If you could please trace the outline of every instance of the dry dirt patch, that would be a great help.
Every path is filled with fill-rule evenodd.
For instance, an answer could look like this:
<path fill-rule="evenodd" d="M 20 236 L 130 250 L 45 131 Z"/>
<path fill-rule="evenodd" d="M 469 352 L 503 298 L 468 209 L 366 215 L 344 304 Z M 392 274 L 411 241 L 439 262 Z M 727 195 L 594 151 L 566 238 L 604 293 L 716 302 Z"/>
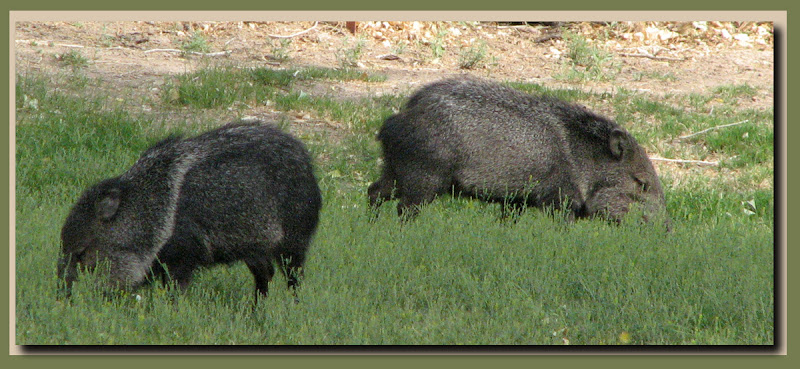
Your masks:
<path fill-rule="evenodd" d="M 509 24 L 493 22 L 360 22 L 354 35 L 341 22 L 18 22 L 14 28 L 16 73 L 69 71 L 57 57 L 75 49 L 89 60 L 82 72 L 102 80 L 104 92 L 128 101 L 160 101 L 161 88 L 168 76 L 188 72 L 214 63 L 279 68 L 304 66 L 339 67 L 343 51 L 361 40 L 363 48 L 356 67 L 388 76 L 385 82 L 372 83 L 353 81 L 315 81 L 302 86 L 305 92 L 347 98 L 391 94 L 407 93 L 423 84 L 449 76 L 466 73 L 498 80 L 533 82 L 549 87 L 572 88 L 596 92 L 613 91 L 620 87 L 658 97 L 667 94 L 704 93 L 717 86 L 747 84 L 758 89 L 758 94 L 744 104 L 756 109 L 768 109 L 774 105 L 774 70 L 773 29 L 770 23 L 738 22 L 624 22 L 607 24 L 588 22 L 557 25 L 547 24 Z M 610 81 L 590 80 L 570 82 L 555 78 L 561 72 L 569 47 L 560 33 L 562 28 L 586 38 L 592 47 L 610 52 L 619 65 L 619 72 Z M 338 128 L 338 123 L 311 116 L 305 112 L 277 112 L 266 106 L 255 106 L 244 114 L 270 119 L 282 116 L 299 125 L 315 129 Z M 485 62 L 474 69 L 460 68 L 460 57 L 463 51 L 485 46 Z M 206 46 L 205 55 L 180 53 L 198 36 Z M 676 170 L 675 164 L 659 162 L 659 170 Z M 149 110 L 159 110 L 144 103 L 131 108 Z M 604 107 L 591 107 L 603 113 Z"/>
<path fill-rule="evenodd" d="M 365 43 L 358 66 L 388 75 L 388 81 L 378 84 L 338 84 L 345 95 L 364 93 L 394 92 L 454 74 L 469 73 L 501 80 L 526 81 L 555 86 L 570 85 L 575 88 L 605 90 L 619 86 L 655 94 L 673 92 L 702 92 L 719 85 L 746 83 L 770 91 L 753 102 L 759 106 L 772 106 L 773 64 L 772 29 L 770 25 L 751 23 L 632 23 L 613 26 L 591 23 L 571 24 L 572 31 L 584 35 L 597 47 L 613 52 L 622 65 L 619 73 L 612 82 L 590 81 L 569 84 L 553 78 L 560 70 L 567 46 L 557 29 L 548 25 L 507 25 L 495 23 L 437 22 L 362 22 L 354 36 L 340 23 L 288 22 L 104 22 L 88 23 L 44 22 L 18 22 L 15 28 L 16 61 L 18 72 L 59 68 L 55 55 L 71 50 L 80 50 L 90 61 L 87 72 L 116 84 L 146 88 L 165 76 L 188 71 L 203 65 L 201 58 L 257 66 L 288 67 L 302 65 L 338 67 L 337 52 L 354 44 L 359 36 Z M 459 69 L 459 53 L 479 43 L 485 44 L 490 64 L 471 70 Z M 195 35 L 202 35 L 213 56 L 183 55 L 177 51 Z M 290 59 L 284 62 L 275 61 L 272 54 L 280 48 L 280 39 L 291 41 L 284 49 Z M 640 78 L 644 75 L 673 75 L 675 79 Z M 435 55 L 434 48 L 441 48 L 441 56 Z M 601 32 L 611 33 L 600 38 Z M 397 59 L 385 58 L 394 54 Z"/>

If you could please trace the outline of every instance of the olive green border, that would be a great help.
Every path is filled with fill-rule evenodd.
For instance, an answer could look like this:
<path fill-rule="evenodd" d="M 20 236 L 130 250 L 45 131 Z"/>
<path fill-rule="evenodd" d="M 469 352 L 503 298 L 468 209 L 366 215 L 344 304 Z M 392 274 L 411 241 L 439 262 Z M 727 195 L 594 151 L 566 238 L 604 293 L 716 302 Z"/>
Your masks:
<path fill-rule="evenodd" d="M 786 246 L 787 198 L 785 194 L 788 172 L 786 115 L 788 40 L 788 10 L 795 8 L 787 4 L 773 4 L 749 2 L 724 2 L 724 12 L 700 2 L 682 0 L 666 2 L 572 0 L 568 2 L 537 2 L 520 0 L 481 2 L 473 0 L 436 2 L 412 0 L 397 2 L 371 0 L 270 2 L 253 0 L 220 2 L 202 1 L 158 2 L 149 0 L 113 3 L 108 1 L 84 0 L 68 2 L 49 0 L 23 2 L 16 0 L 9 4 L 9 20 L 34 19 L 142 19 L 141 14 L 168 19 L 278 19 L 308 19 L 319 16 L 327 20 L 368 20 L 373 19 L 416 20 L 609 20 L 613 19 L 638 20 L 716 19 L 723 20 L 772 20 L 776 22 L 776 145 L 776 187 L 778 210 L 776 233 L 779 237 L 777 245 Z M 204 368 L 208 367 L 262 365 L 292 367 L 357 367 L 393 366 L 406 368 L 417 365 L 455 365 L 473 367 L 501 365 L 505 367 L 555 366 L 576 365 L 609 367 L 634 366 L 674 366 L 697 360 L 702 364 L 750 367 L 763 365 L 788 366 L 789 358 L 780 354 L 786 352 L 788 325 L 777 328 L 779 346 L 768 356 L 742 356 L 736 354 L 749 354 L 747 350 L 726 349 L 710 353 L 719 355 L 688 356 L 685 350 L 677 351 L 678 357 L 659 351 L 657 356 L 639 356 L 653 354 L 647 351 L 533 351 L 527 356 L 524 351 L 499 348 L 494 351 L 470 349 L 440 351 L 425 347 L 409 347 L 401 351 L 374 351 L 366 347 L 358 351 L 309 350 L 298 352 L 274 352 L 269 356 L 246 356 L 241 354 L 260 354 L 260 351 L 211 351 L 215 357 L 203 357 L 204 350 L 189 350 L 185 356 L 127 356 L 125 351 L 80 351 L 81 356 L 66 356 L 66 351 L 55 351 L 50 355 L 8 355 L 2 362 L 14 368 L 65 367 L 141 367 L 151 364 L 167 366 L 182 365 Z M 5 173 L 9 173 L 9 180 L 1 185 L 9 196 L 3 199 L 9 211 L 5 217 L 4 235 L 12 248 L 13 186 L 12 154 L 13 70 L 9 68 L 9 130 L 3 130 L 3 142 L 9 145 L 3 152 Z M 13 317 L 9 314 L 9 354 L 27 354 L 14 346 Z M 787 287 L 788 282 L 778 283 L 778 317 L 788 310 L 779 304 L 789 302 L 779 290 Z M 13 54 L 10 23 L 6 23 L 3 32 L 9 42 L 9 64 L 13 62 Z M 777 254 L 785 262 L 787 254 L 785 248 Z M 779 263 L 778 271 L 786 273 L 786 264 Z M 10 254 L 4 254 L 6 264 L 10 266 Z M 84 356 L 88 353 L 114 356 Z M 151 351 L 152 355 L 171 352 Z M 242 356 L 231 357 L 226 354 L 238 354 Z M 755 9 L 758 5 L 766 10 Z"/>

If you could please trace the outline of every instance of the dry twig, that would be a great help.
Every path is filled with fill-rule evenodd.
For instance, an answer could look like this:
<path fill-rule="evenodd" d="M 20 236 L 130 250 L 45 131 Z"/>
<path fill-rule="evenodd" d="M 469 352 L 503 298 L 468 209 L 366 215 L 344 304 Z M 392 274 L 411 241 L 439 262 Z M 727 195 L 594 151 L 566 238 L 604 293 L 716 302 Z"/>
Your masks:
<path fill-rule="evenodd" d="M 551 40 L 556 39 L 563 39 L 562 33 L 558 32 L 554 33 L 546 34 L 534 40 L 535 43 L 540 43 Z"/>
<path fill-rule="evenodd" d="M 702 134 L 712 130 L 743 124 L 748 122 L 750 120 L 746 120 L 738 122 L 727 124 L 720 125 L 708 128 L 688 135 L 682 136 L 677 138 L 677 140 L 683 140 Z"/>
<path fill-rule="evenodd" d="M 191 51 L 185 51 L 177 49 L 150 49 L 143 52 L 146 54 L 157 52 L 172 52 L 183 53 L 202 56 L 223 56 L 228 55 L 232 52 L 229 50 L 211 53 L 206 53 Z"/>
<path fill-rule="evenodd" d="M 634 57 L 644 57 L 649 58 L 654 60 L 677 61 L 683 61 L 687 58 L 681 58 L 663 57 L 655 55 L 662 50 L 669 50 L 662 47 L 658 47 L 658 49 L 653 52 L 648 52 L 645 48 L 641 47 L 637 47 L 636 49 L 640 53 L 620 53 L 621 56 Z"/>
<path fill-rule="evenodd" d="M 648 53 L 642 54 L 620 53 L 621 56 L 632 57 L 644 57 L 649 58 L 654 60 L 675 61 L 682 61 L 686 60 L 686 58 L 682 58 L 662 57 L 656 56 Z"/>
<path fill-rule="evenodd" d="M 691 164 L 711 166 L 718 166 L 720 162 L 713 161 L 715 162 L 697 160 L 679 159 L 672 159 L 656 157 L 650 157 L 650 160 L 670 162 L 676 163 L 687 164 Z"/>
<path fill-rule="evenodd" d="M 319 22 L 315 21 L 314 25 L 310 28 L 300 32 L 293 34 L 285 36 L 281 35 L 274 35 L 270 34 L 267 36 L 274 38 L 292 38 L 306 33 L 312 30 L 313 30 L 317 27 Z"/>

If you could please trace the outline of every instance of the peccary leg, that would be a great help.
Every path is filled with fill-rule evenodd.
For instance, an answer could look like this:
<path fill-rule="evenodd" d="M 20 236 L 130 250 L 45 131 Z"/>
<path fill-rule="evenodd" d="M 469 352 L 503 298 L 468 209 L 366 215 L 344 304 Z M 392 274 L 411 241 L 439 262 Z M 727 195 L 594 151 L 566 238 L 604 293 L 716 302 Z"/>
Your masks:
<path fill-rule="evenodd" d="M 193 277 L 193 274 L 196 268 L 206 263 L 201 253 L 197 252 L 200 248 L 196 246 L 193 238 L 189 232 L 195 225 L 189 222 L 181 222 L 178 229 L 182 230 L 175 233 L 168 243 L 164 245 L 151 266 L 151 270 L 154 276 L 160 276 L 163 283 L 167 285 L 174 283 L 179 289 L 182 292 L 186 291 Z"/>
<path fill-rule="evenodd" d="M 412 219 L 416 217 L 419 213 L 421 206 L 431 201 L 434 197 L 428 198 L 407 196 L 402 199 L 398 205 L 397 210 L 399 216 L 404 219 Z"/>
<path fill-rule="evenodd" d="M 384 174 L 368 188 L 369 204 L 371 208 L 375 209 L 381 206 L 383 202 L 391 199 L 394 188 L 394 180 L 389 178 Z"/>
<path fill-rule="evenodd" d="M 304 253 L 285 253 L 281 255 L 282 263 L 282 270 L 287 279 L 287 286 L 293 293 L 296 303 L 299 301 L 296 290 L 299 285 L 303 271 L 302 266 L 305 258 Z"/>
<path fill-rule="evenodd" d="M 298 257 L 295 256 L 287 262 L 285 268 L 285 272 L 287 280 L 287 287 L 293 290 L 299 285 L 299 281 L 302 276 L 302 261 L 297 261 Z"/>
<path fill-rule="evenodd" d="M 504 221 L 511 220 L 516 223 L 516 222 L 522 214 L 526 207 L 526 206 L 523 202 L 511 200 L 506 200 L 501 203 L 501 220 Z"/>
<path fill-rule="evenodd" d="M 67 298 L 71 297 L 72 286 L 74 281 L 77 279 L 77 263 L 74 256 L 72 254 L 68 254 L 58 260 L 58 268 L 59 288 L 57 296 Z"/>
<path fill-rule="evenodd" d="M 432 201 L 439 193 L 444 193 L 448 186 L 446 182 L 437 176 L 431 174 L 420 177 L 415 176 L 398 184 L 399 197 L 401 198 L 397 208 L 398 214 L 401 218 L 408 219 L 413 219 L 419 214 L 420 207 Z"/>
<path fill-rule="evenodd" d="M 166 285 L 171 281 L 175 282 L 181 292 L 185 292 L 187 290 L 190 283 L 192 279 L 193 271 L 191 267 L 184 267 L 172 265 L 168 265 L 168 273 L 164 273 L 162 277 Z"/>
<path fill-rule="evenodd" d="M 245 262 L 247 265 L 254 277 L 255 283 L 255 302 L 257 303 L 259 296 L 260 295 L 266 298 L 268 294 L 268 286 L 274 274 L 274 269 L 271 260 L 253 260 Z"/>
<path fill-rule="evenodd" d="M 390 200 L 396 196 L 395 180 L 389 169 L 386 168 L 379 179 L 368 187 L 368 192 L 370 217 L 370 221 L 377 219 L 378 213 L 378 209 L 382 204 L 384 202 Z"/>

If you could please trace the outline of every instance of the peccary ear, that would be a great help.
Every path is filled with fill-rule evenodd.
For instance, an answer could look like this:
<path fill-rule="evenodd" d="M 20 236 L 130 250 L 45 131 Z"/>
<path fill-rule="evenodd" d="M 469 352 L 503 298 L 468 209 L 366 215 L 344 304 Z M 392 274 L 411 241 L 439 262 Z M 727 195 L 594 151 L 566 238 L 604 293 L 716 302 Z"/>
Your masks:
<path fill-rule="evenodd" d="M 609 147 L 612 153 L 615 158 L 620 159 L 625 155 L 626 151 L 629 151 L 631 148 L 629 135 L 626 132 L 619 129 L 614 129 L 611 133 L 609 137 Z"/>
<path fill-rule="evenodd" d="M 107 191 L 107 192 L 101 199 L 97 201 L 96 210 L 96 214 L 100 219 L 107 220 L 114 216 L 118 209 L 120 201 L 120 189 L 114 188 Z"/>

